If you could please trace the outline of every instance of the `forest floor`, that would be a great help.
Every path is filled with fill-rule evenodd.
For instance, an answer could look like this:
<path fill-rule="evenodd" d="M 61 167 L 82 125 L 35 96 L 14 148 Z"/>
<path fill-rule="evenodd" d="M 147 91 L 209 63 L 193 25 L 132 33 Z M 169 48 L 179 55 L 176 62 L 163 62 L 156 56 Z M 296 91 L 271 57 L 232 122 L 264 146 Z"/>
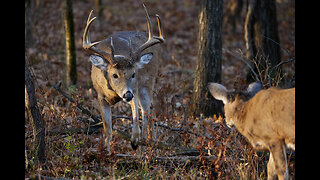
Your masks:
<path fill-rule="evenodd" d="M 48 0 L 43 0 L 35 7 L 34 16 L 34 44 L 32 48 L 26 48 L 28 63 L 34 75 L 38 104 L 45 124 L 46 132 L 46 164 L 40 164 L 32 158 L 32 128 L 27 109 L 25 113 L 25 139 L 26 159 L 25 178 L 40 175 L 50 177 L 73 179 L 103 179 L 107 178 L 124 179 L 208 179 L 266 179 L 266 170 L 268 158 L 268 153 L 256 153 L 242 135 L 235 129 L 229 129 L 218 114 L 208 118 L 189 117 L 188 111 L 193 88 L 193 80 L 197 50 L 198 13 L 199 5 L 197 1 L 189 0 L 152 0 L 145 2 L 153 23 L 155 25 L 154 14 L 160 14 L 166 43 L 162 45 L 162 55 L 157 80 L 155 98 L 162 109 L 154 109 L 154 122 L 160 125 L 155 127 L 157 141 L 165 144 L 164 148 L 151 143 L 147 143 L 145 156 L 140 156 L 140 148 L 136 151 L 131 148 L 130 142 L 122 138 L 118 133 L 114 133 L 111 145 L 112 155 L 108 158 L 103 147 L 102 128 L 97 129 L 91 133 L 87 130 L 75 131 L 89 126 L 88 121 L 89 117 L 82 113 L 77 107 L 58 92 L 54 86 L 64 79 L 65 56 L 65 46 L 63 13 L 64 1 Z M 89 12 L 93 9 L 96 17 L 94 1 L 80 0 L 73 2 L 78 82 L 76 86 L 62 89 L 75 99 L 77 103 L 86 108 L 95 115 L 99 116 L 98 104 L 96 100 L 96 93 L 92 86 L 90 75 L 91 65 L 88 58 L 88 54 L 82 49 L 82 35 Z M 91 27 L 91 41 L 98 41 L 117 31 L 126 30 L 146 31 L 146 22 L 142 5 L 143 1 L 129 0 L 121 0 L 117 1 L 105 0 L 103 4 L 103 16 Z M 241 22 L 237 23 L 235 32 L 231 33 L 228 23 L 223 23 L 223 43 L 222 72 L 222 84 L 229 88 L 245 88 L 248 84 L 245 79 L 248 68 L 243 62 L 227 52 L 232 52 L 240 57 L 246 54 L 243 26 L 246 11 L 244 7 L 240 16 Z M 279 31 L 282 60 L 287 60 L 295 56 L 295 1 L 279 0 L 277 4 Z M 113 119 L 113 129 L 117 129 L 126 134 L 131 134 L 131 110 L 129 105 L 122 101 L 112 107 Z M 294 63 L 284 65 L 284 72 L 283 79 L 289 81 L 295 72 Z M 288 151 L 290 176 L 294 179 L 295 171 L 295 154 Z"/>

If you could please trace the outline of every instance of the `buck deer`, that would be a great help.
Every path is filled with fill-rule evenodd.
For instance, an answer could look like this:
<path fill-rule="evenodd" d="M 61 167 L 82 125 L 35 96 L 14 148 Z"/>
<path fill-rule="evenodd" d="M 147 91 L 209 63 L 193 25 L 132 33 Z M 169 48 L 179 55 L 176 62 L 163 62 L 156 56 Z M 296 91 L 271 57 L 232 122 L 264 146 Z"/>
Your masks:
<path fill-rule="evenodd" d="M 101 41 L 92 43 L 89 38 L 88 32 L 92 23 L 97 17 L 91 19 L 92 11 L 90 12 L 84 32 L 83 37 L 83 48 L 91 53 L 90 58 L 92 65 L 91 78 L 95 89 L 97 93 L 97 98 L 99 103 L 99 107 L 102 118 L 105 135 L 105 146 L 110 156 L 110 141 L 112 138 L 112 123 L 111 106 L 122 100 L 130 104 L 132 110 L 133 122 L 131 141 L 132 148 L 137 150 L 139 138 L 145 138 L 147 129 L 147 118 L 150 113 L 150 107 L 153 101 L 153 90 L 158 69 L 160 48 L 159 44 L 165 41 L 163 37 L 162 32 L 160 17 L 156 14 L 159 32 L 159 36 L 153 36 L 151 22 L 145 5 L 143 4 L 147 21 L 148 33 L 131 31 L 124 31 L 118 32 Z M 142 115 L 142 131 L 140 132 L 138 120 L 139 116 L 139 106 L 141 107 Z"/>
<path fill-rule="evenodd" d="M 288 168 L 286 154 L 286 146 L 294 150 L 295 148 L 295 88 L 287 89 L 280 89 L 273 87 L 262 91 L 262 85 L 256 82 L 249 85 L 248 89 L 245 91 L 239 92 L 228 90 L 222 85 L 217 83 L 209 83 L 208 86 L 210 92 L 215 99 L 223 101 L 224 105 L 226 124 L 230 127 L 234 124 L 240 133 L 245 136 L 256 150 L 269 150 L 270 153 L 269 160 L 267 167 L 268 180 L 272 180 L 276 174 L 279 180 L 288 179 Z"/>

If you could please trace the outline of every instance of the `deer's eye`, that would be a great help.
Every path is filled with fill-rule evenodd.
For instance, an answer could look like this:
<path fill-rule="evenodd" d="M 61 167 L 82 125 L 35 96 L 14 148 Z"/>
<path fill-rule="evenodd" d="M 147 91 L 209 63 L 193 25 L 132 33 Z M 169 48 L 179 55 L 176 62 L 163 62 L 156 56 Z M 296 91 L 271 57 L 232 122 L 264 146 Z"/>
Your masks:
<path fill-rule="evenodd" d="M 114 79 L 118 78 L 118 75 L 117 74 L 113 74 L 113 78 L 116 78 Z"/>
<path fill-rule="evenodd" d="M 135 78 L 135 73 L 133 73 L 132 78 Z"/>

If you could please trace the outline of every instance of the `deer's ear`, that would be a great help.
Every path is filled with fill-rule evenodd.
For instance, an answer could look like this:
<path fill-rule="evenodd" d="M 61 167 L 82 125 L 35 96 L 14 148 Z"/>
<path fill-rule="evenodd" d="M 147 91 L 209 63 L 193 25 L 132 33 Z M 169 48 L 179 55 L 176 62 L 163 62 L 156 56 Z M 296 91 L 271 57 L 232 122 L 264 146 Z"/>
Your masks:
<path fill-rule="evenodd" d="M 137 64 L 137 68 L 140 69 L 144 67 L 144 65 L 148 64 L 152 58 L 153 54 L 154 53 L 148 53 L 143 55 L 142 55 L 140 59 L 136 64 Z"/>
<path fill-rule="evenodd" d="M 227 100 L 227 94 L 228 90 L 222 85 L 217 83 L 208 83 L 208 88 L 211 94 L 214 98 L 218 100 L 222 100 L 225 105 L 228 101 Z"/>
<path fill-rule="evenodd" d="M 262 83 L 260 82 L 254 82 L 250 84 L 247 89 L 247 94 L 248 92 L 251 97 L 252 97 L 258 92 L 263 89 Z"/>
<path fill-rule="evenodd" d="M 102 57 L 95 55 L 91 55 L 90 58 L 89 58 L 92 64 L 102 70 L 106 71 L 107 69 L 108 64 Z"/>

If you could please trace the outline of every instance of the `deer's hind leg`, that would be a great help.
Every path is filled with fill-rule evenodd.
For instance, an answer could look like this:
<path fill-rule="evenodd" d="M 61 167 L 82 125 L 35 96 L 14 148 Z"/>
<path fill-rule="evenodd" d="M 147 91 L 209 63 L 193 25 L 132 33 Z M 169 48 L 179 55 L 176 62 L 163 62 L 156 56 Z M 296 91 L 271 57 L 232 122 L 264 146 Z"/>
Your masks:
<path fill-rule="evenodd" d="M 146 87 L 140 89 L 138 94 L 139 98 L 139 103 L 141 108 L 142 118 L 142 130 L 141 137 L 145 139 L 147 139 L 148 135 L 148 128 L 151 132 L 150 136 L 154 139 L 154 135 L 152 135 L 154 130 L 154 126 L 152 122 L 151 121 L 152 116 L 150 106 L 151 108 L 151 103 L 152 99 L 150 96 L 150 94 L 147 88 L 144 88 Z"/>
<path fill-rule="evenodd" d="M 272 161 L 271 163 L 275 165 L 273 166 L 277 175 L 279 180 L 287 180 L 289 179 L 288 164 L 287 166 L 286 150 L 285 145 L 283 141 L 280 140 L 273 143 L 271 143 L 269 147 L 270 151 L 270 157 L 272 156 L 273 163 Z M 269 180 L 269 170 L 268 171 L 268 180 Z M 269 168 L 269 165 L 270 161 L 269 159 L 268 168 Z"/>
<path fill-rule="evenodd" d="M 276 174 L 275 166 L 273 157 L 271 152 L 270 151 L 269 160 L 267 166 L 267 178 L 268 176 L 267 180 L 273 180 Z"/>

